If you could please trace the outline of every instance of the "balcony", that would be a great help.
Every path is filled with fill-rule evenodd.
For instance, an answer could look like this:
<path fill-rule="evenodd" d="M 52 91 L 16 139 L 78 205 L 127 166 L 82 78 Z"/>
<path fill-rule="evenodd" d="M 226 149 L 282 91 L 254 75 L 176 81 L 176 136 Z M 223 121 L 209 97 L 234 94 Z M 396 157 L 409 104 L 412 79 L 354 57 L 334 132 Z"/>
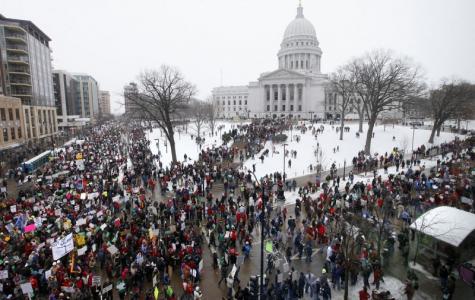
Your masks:
<path fill-rule="evenodd" d="M 26 47 L 12 46 L 7 46 L 7 52 L 13 54 L 28 55 L 28 52 Z"/>
<path fill-rule="evenodd" d="M 9 70 L 9 74 L 12 76 L 31 76 L 28 70 Z"/>
<path fill-rule="evenodd" d="M 9 42 L 17 43 L 21 43 L 25 44 L 27 43 L 26 39 L 24 35 L 14 34 L 10 34 L 12 35 L 5 36 L 5 39 Z"/>
<path fill-rule="evenodd" d="M 13 56 L 11 55 L 7 57 L 7 59 L 8 63 L 17 64 L 27 65 L 29 64 L 28 57 L 17 56 Z"/>
<path fill-rule="evenodd" d="M 13 86 L 22 86 L 31 87 L 31 83 L 30 82 L 25 80 L 21 80 L 13 79 L 14 80 L 10 80 L 10 85 Z"/>

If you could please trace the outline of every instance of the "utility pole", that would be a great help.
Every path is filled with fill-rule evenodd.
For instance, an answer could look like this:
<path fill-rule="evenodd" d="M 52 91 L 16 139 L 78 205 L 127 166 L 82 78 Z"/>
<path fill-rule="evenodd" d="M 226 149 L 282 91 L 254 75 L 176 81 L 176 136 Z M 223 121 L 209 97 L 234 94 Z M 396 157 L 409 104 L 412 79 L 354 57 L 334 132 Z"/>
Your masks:
<path fill-rule="evenodd" d="M 285 143 L 283 145 L 284 152 L 283 150 L 283 172 L 282 176 L 284 184 L 285 184 L 285 177 L 286 179 L 285 172 L 285 167 L 286 149 L 285 147 L 289 145 Z"/>

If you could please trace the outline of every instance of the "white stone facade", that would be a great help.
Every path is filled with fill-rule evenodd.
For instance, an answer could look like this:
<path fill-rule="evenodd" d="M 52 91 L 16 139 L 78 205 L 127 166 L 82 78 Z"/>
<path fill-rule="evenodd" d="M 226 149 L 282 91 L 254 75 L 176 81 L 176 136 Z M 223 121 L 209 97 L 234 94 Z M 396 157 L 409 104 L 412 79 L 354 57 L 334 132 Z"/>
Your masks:
<path fill-rule="evenodd" d="M 314 27 L 303 15 L 303 9 L 300 5 L 297 9 L 297 17 L 287 26 L 278 55 L 278 69 L 274 71 L 263 73 L 255 82 L 251 82 L 245 86 L 219 87 L 213 89 L 213 99 L 218 108 L 220 117 L 230 117 L 243 116 L 255 118 L 264 117 L 275 117 L 290 116 L 298 118 L 325 118 L 325 91 L 328 84 L 328 76 L 321 73 L 321 58 L 322 54 Z"/>

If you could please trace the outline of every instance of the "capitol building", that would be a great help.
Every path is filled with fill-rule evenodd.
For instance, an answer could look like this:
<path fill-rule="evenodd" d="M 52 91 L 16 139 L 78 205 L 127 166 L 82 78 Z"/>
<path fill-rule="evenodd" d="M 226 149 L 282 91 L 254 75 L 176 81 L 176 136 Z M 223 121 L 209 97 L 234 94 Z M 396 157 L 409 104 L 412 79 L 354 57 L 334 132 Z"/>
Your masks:
<path fill-rule="evenodd" d="M 278 68 L 274 71 L 262 73 L 257 80 L 244 86 L 224 86 L 214 88 L 212 92 L 214 102 L 217 108 L 218 115 L 225 118 L 240 117 L 261 118 L 290 117 L 310 119 L 311 118 L 328 118 L 335 115 L 337 96 L 330 90 L 328 75 L 321 73 L 321 61 L 322 53 L 314 26 L 304 17 L 303 7 L 299 5 L 295 19 L 290 22 L 286 29 L 277 55 L 278 59 Z"/>

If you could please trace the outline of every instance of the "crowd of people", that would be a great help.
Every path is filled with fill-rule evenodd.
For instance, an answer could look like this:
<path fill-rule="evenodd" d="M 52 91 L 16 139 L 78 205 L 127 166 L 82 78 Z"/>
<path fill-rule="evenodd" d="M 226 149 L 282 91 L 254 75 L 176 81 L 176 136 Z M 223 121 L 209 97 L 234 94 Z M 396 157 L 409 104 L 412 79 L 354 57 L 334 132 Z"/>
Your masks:
<path fill-rule="evenodd" d="M 298 188 L 296 180 L 287 180 L 278 172 L 257 179 L 251 170 L 246 171 L 235 167 L 244 160 L 261 154 L 265 142 L 276 138 L 293 125 L 281 120 L 268 120 L 235 127 L 223 134 L 224 145 L 201 149 L 198 160 L 163 164 L 160 155 L 150 153 L 150 144 L 140 124 L 123 124 L 112 122 L 92 128 L 84 140 L 75 140 L 56 150 L 50 161 L 29 175 L 19 168 L 14 175 L 30 181 L 31 188 L 17 191 L 17 197 L 5 196 L 0 208 L 0 280 L 3 298 L 93 299 L 118 297 L 122 299 L 204 299 L 200 285 L 204 260 L 202 247 L 210 247 L 212 265 L 220 276 L 219 285 L 225 282 L 227 299 L 257 299 L 256 282 L 241 282 L 239 274 L 242 265 L 255 258 L 251 254 L 255 239 L 263 232 L 266 241 L 270 243 L 267 253 L 264 289 L 269 299 L 299 299 L 307 295 L 312 299 L 329 299 L 348 282 L 351 287 L 360 284 L 359 299 L 390 299 L 390 293 L 380 289 L 386 265 L 395 251 L 395 242 L 399 243 L 399 251 L 407 265 L 412 237 L 408 226 L 415 217 L 435 206 L 447 205 L 473 211 L 473 204 L 461 203 L 461 196 L 473 199 L 471 174 L 467 168 L 473 160 L 473 139 L 457 140 L 429 150 L 424 149 L 407 161 L 397 149 L 383 155 L 365 156 L 361 152 L 353 160 L 354 170 L 375 170 L 371 179 L 342 181 L 334 175 Z M 314 248 L 325 258 L 323 266 L 314 272 L 301 272 L 291 260 L 294 255 L 311 264 Z M 283 196 L 284 190 L 299 190 L 293 211 L 276 203 Z M 403 292 L 410 300 L 419 286 L 416 273 L 408 272 Z M 450 300 L 454 287 L 450 274 L 455 266 L 449 262 L 441 262 L 449 273 L 440 289 Z M 431 150 L 443 155 L 432 170 L 423 170 L 420 161 Z M 310 130 L 318 135 L 326 126 L 297 126 L 297 130 Z M 396 165 L 396 173 L 386 175 L 377 172 L 378 167 L 386 173 L 390 165 Z M 348 236 L 349 224 L 358 224 L 353 238 L 342 238 Z M 290 153 L 295 159 L 297 151 Z"/>

